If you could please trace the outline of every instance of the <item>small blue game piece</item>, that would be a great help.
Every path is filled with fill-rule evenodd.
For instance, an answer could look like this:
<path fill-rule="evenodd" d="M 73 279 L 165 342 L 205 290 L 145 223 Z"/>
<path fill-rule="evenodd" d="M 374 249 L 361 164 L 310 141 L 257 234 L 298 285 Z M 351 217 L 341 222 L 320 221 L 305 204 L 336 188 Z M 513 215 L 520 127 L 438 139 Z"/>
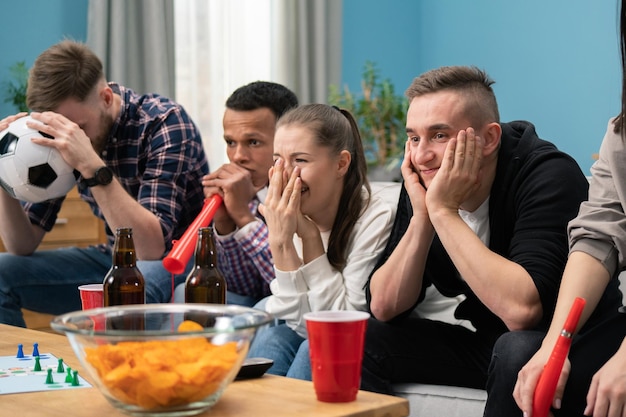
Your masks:
<path fill-rule="evenodd" d="M 32 356 L 39 356 L 38 343 L 34 343 L 33 346 L 33 351 Z"/>
<path fill-rule="evenodd" d="M 78 375 L 78 371 L 74 370 L 73 372 L 73 376 L 71 384 L 71 386 L 78 386 L 80 385 Z"/>
<path fill-rule="evenodd" d="M 18 344 L 17 358 L 24 358 L 23 347 L 23 345 L 22 344 Z"/>
<path fill-rule="evenodd" d="M 69 367 L 67 367 L 67 373 L 65 379 L 65 383 L 71 383 L 72 381 L 72 369 Z"/>
<path fill-rule="evenodd" d="M 63 359 L 61 358 L 58 359 L 57 373 L 63 373 L 65 372 L 63 363 Z"/>
<path fill-rule="evenodd" d="M 40 362 L 40 358 L 39 356 L 35 356 L 35 363 L 33 371 L 38 372 L 42 370 Z"/>
<path fill-rule="evenodd" d="M 46 379 L 45 384 L 53 384 L 54 382 L 52 374 L 52 370 L 53 369 L 49 368 L 47 370 L 47 375 Z"/>

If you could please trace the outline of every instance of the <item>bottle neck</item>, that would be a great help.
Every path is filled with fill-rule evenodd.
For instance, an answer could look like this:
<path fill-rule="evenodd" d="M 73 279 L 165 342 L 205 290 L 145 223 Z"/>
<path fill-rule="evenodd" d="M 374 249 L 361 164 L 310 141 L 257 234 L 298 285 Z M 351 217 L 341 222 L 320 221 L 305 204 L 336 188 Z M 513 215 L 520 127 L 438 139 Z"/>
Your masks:
<path fill-rule="evenodd" d="M 131 230 L 124 228 L 122 229 L 118 229 L 113 253 L 113 267 L 136 267 L 136 254 Z"/>
<path fill-rule="evenodd" d="M 198 234 L 198 238 L 195 255 L 195 267 L 212 268 L 217 268 L 217 255 L 212 228 L 200 228 Z"/>

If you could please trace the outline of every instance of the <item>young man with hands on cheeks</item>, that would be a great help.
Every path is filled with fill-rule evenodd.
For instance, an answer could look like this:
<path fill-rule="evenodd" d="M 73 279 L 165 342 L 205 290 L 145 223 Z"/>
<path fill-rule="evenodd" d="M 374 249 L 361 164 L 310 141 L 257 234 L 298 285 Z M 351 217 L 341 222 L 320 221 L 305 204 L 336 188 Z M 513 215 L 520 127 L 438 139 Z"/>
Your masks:
<path fill-rule="evenodd" d="M 413 382 L 484 388 L 493 344 L 499 335 L 509 330 L 542 327 L 549 320 L 567 256 L 566 226 L 587 194 L 587 181 L 575 161 L 550 143 L 539 138 L 529 122 L 500 123 L 496 99 L 491 86 L 493 82 L 485 72 L 474 67 L 454 66 L 434 69 L 416 78 L 406 92 L 409 99 L 406 126 L 408 138 L 401 170 L 404 179 L 393 230 L 386 248 L 367 284 L 367 298 L 373 318 L 368 322 L 362 376 L 362 389 L 393 394 L 392 383 Z M 446 297 L 465 296 L 455 311 L 456 318 L 468 320 L 474 328 L 417 317 L 411 313 L 423 299 L 426 290 L 432 284 Z"/>
<path fill-rule="evenodd" d="M 27 95 L 28 106 L 33 110 L 31 126 L 55 138 L 33 139 L 36 143 L 56 148 L 66 162 L 80 174 L 78 189 L 82 199 L 88 203 L 95 216 L 105 221 L 108 244 L 85 248 L 69 247 L 54 250 L 36 251 L 45 234 L 53 227 L 64 198 L 40 203 L 21 203 L 4 192 L 0 192 L 0 235 L 9 253 L 0 253 L 0 322 L 18 326 L 25 326 L 20 308 L 53 314 L 81 309 L 78 285 L 102 282 L 111 265 L 115 230 L 119 227 L 132 227 L 139 268 L 146 279 L 146 302 L 170 302 L 172 293 L 172 275 L 163 268 L 161 259 L 171 248 L 173 240 L 179 238 L 201 210 L 204 198 L 201 181 L 208 168 L 199 131 L 181 106 L 166 98 L 155 94 L 140 95 L 116 83 L 106 81 L 100 59 L 83 44 L 65 40 L 49 48 L 38 57 L 30 71 Z M 0 124 L 2 129 L 22 114 L 5 118 Z M 184 282 L 185 274 L 176 275 L 177 282 Z"/>
<path fill-rule="evenodd" d="M 273 146 L 277 119 L 290 109 L 298 106 L 297 96 L 286 87 L 273 82 L 257 81 L 237 88 L 227 100 L 223 119 L 224 137 L 229 162 L 202 178 L 206 198 L 219 193 L 223 198 L 223 203 L 216 213 L 213 219 L 218 249 L 219 266 L 227 281 L 227 303 L 251 306 L 270 293 L 269 284 L 274 277 L 274 271 L 266 224 L 258 213 L 258 207 L 265 199 L 269 180 L 268 173 L 273 163 Z"/>

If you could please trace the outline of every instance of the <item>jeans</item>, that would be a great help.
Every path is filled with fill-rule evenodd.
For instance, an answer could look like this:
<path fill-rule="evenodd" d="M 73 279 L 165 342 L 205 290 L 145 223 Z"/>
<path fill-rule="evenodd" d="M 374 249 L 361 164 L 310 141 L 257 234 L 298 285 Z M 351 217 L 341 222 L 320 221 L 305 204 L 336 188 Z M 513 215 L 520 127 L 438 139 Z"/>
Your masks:
<path fill-rule="evenodd" d="M 275 362 L 266 373 L 283 376 L 290 376 L 290 373 L 303 374 L 302 370 L 292 369 L 294 364 L 302 364 L 301 357 L 298 362 L 294 362 L 300 353 L 301 348 L 306 340 L 299 335 L 284 323 L 281 323 L 276 325 L 259 329 L 251 345 L 248 355 L 248 357 L 261 357 L 271 359 Z M 308 355 L 308 348 L 305 353 Z"/>
<path fill-rule="evenodd" d="M 252 342 L 247 356 L 250 358 L 257 357 L 271 359 L 275 362 L 266 373 L 306 380 L 311 380 L 311 368 L 309 358 L 308 340 L 300 336 L 294 331 L 286 325 L 284 321 L 275 319 L 271 324 L 258 330 Z M 265 297 L 257 302 L 253 307 L 256 309 L 265 310 L 265 306 L 269 297 Z"/>
<path fill-rule="evenodd" d="M 232 304 L 239 305 L 249 307 L 253 307 L 259 300 L 254 298 L 250 296 L 242 295 L 229 291 L 227 291 L 226 298 L 226 304 Z"/>
<path fill-rule="evenodd" d="M 407 318 L 398 322 L 382 322 L 370 317 L 367 326 L 362 370 L 361 389 L 388 394 L 393 394 L 392 384 L 397 383 L 406 383 L 410 382 L 478 388 L 485 388 L 488 367 L 495 336 L 472 331 L 462 326 L 420 318 Z"/>
<path fill-rule="evenodd" d="M 302 342 L 290 367 L 288 371 L 286 376 L 292 378 L 310 381 L 312 381 L 312 374 L 310 358 L 309 353 L 309 343 L 308 339 Z"/>
<path fill-rule="evenodd" d="M 226 295 L 226 303 L 250 307 L 254 306 L 258 300 L 251 297 L 238 294 L 227 290 Z M 185 303 L 185 287 L 184 282 L 175 287 L 173 301 L 177 303 Z"/>
<path fill-rule="evenodd" d="M 484 413 L 484 417 L 508 416 L 512 417 L 523 416 L 513 397 L 513 391 L 517 378 L 518 373 L 540 347 L 545 333 L 532 331 L 507 332 L 501 336 L 494 345 L 487 384 L 488 397 Z"/>
<path fill-rule="evenodd" d="M 583 412 L 586 405 L 586 398 L 593 375 L 616 353 L 626 334 L 626 314 L 616 314 L 590 327 L 584 326 L 581 333 L 574 337 L 568 356 L 571 366 L 570 373 L 559 410 L 552 409 L 554 417 L 583 417 Z M 488 396 L 484 416 L 488 417 L 503 416 L 521 416 L 522 412 L 517 406 L 512 394 L 518 373 L 539 348 L 543 339 L 544 333 L 533 331 L 517 331 L 503 334 L 494 345 L 492 361 L 490 365 L 487 387 Z"/>
<path fill-rule="evenodd" d="M 7 253 L 0 253 L 0 323 L 23 327 L 26 325 L 20 308 L 56 315 L 82 309 L 78 288 L 82 284 L 101 283 L 112 264 L 112 256 L 110 252 L 103 251 L 96 247 L 81 248 L 69 247 L 54 250 L 38 251 L 29 256 L 18 256 Z M 146 285 L 146 303 L 166 303 L 171 301 L 173 289 L 177 283 L 182 283 L 193 266 L 193 259 L 189 262 L 185 272 L 175 276 L 172 283 L 172 275 L 162 265 L 161 259 L 151 261 L 138 261 L 137 265 L 144 277 Z"/>

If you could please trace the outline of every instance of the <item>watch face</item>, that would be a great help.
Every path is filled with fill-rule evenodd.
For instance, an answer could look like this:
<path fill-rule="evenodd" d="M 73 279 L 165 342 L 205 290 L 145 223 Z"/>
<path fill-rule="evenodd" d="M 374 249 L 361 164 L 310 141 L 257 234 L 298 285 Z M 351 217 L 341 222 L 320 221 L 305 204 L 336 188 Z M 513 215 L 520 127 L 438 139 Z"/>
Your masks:
<path fill-rule="evenodd" d="M 106 167 L 100 167 L 95 173 L 95 178 L 98 184 L 103 185 L 107 185 L 112 181 L 113 175 L 113 174 L 110 168 Z"/>

